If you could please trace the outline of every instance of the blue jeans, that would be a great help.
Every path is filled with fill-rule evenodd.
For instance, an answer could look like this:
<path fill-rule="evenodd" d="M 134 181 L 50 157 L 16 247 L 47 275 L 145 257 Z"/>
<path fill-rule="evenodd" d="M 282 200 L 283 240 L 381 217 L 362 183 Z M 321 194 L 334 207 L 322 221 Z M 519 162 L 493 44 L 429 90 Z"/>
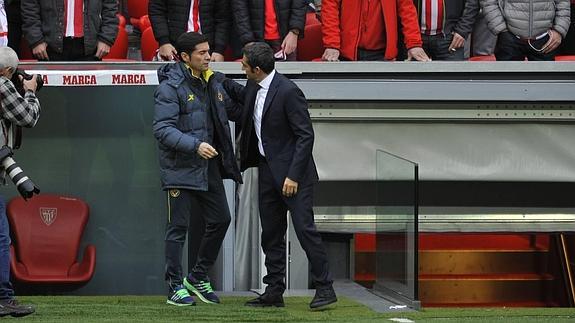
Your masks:
<path fill-rule="evenodd" d="M 14 292 L 12 286 L 10 282 L 10 240 L 9 225 L 8 220 L 6 214 L 6 207 L 4 199 L 0 196 L 0 300 L 10 299 L 14 297 Z"/>
<path fill-rule="evenodd" d="M 544 53 L 539 50 L 543 47 L 550 37 L 546 36 L 538 40 L 534 40 L 529 43 L 516 37 L 515 35 L 508 31 L 499 34 L 495 51 L 496 61 L 522 61 L 526 58 L 530 61 L 553 61 L 557 51 L 557 49 L 549 53 Z"/>
<path fill-rule="evenodd" d="M 422 47 L 432 60 L 456 61 L 460 61 L 464 60 L 464 48 L 462 47 L 458 48 L 454 51 L 449 51 L 449 47 L 453 39 L 453 34 L 443 34 L 431 35 L 421 34 L 423 45 Z"/>

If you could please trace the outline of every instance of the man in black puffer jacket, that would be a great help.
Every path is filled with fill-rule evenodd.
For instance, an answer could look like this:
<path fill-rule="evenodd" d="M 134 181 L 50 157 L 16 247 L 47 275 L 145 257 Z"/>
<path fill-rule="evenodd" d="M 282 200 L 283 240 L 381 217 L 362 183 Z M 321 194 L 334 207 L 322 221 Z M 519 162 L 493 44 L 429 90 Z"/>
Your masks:
<path fill-rule="evenodd" d="M 207 273 L 216 260 L 231 219 L 222 179 L 229 178 L 241 183 L 241 177 L 234 155 L 229 124 L 226 112 L 227 104 L 233 104 L 224 89 L 222 83 L 224 76 L 220 73 L 214 73 L 209 68 L 210 56 L 207 36 L 192 32 L 181 34 L 176 43 L 180 62 L 166 64 L 158 69 L 158 79 L 160 83 L 155 93 L 155 110 L 153 124 L 153 130 L 159 146 L 160 175 L 163 190 L 167 191 L 168 212 L 165 240 L 165 278 L 170 288 L 167 304 L 185 306 L 196 304 L 189 293 L 192 292 L 205 303 L 216 304 L 221 302 L 213 290 Z M 182 260 L 182 252 L 190 222 L 198 223 L 199 218 L 203 219 L 205 229 L 199 244 L 194 251 L 197 255 L 197 259 L 189 274 L 183 277 Z"/>
<path fill-rule="evenodd" d="M 180 35 L 186 32 L 198 32 L 204 34 L 208 39 L 211 50 L 211 61 L 224 61 L 223 54 L 227 46 L 232 18 L 230 11 L 229 0 L 150 0 L 148 6 L 148 12 L 155 37 L 160 46 L 159 53 L 160 57 L 165 60 L 171 60 L 177 56 L 176 50 L 173 45 Z"/>
<path fill-rule="evenodd" d="M 231 0 L 236 30 L 243 46 L 252 42 L 264 41 L 268 43 L 274 51 L 276 59 L 291 60 L 296 60 L 297 42 L 298 38 L 303 37 L 308 0 Z"/>

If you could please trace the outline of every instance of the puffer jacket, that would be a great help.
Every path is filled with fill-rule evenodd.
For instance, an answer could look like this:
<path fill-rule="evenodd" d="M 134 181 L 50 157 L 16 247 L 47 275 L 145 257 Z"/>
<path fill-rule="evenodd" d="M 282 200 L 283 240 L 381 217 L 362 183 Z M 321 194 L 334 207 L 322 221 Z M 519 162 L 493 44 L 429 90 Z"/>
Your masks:
<path fill-rule="evenodd" d="M 504 31 L 508 31 L 515 35 L 525 39 L 532 39 L 546 32 L 551 29 L 555 30 L 565 37 L 569 28 L 570 20 L 570 4 L 569 0 L 480 0 L 481 6 L 490 30 L 496 35 Z"/>
<path fill-rule="evenodd" d="M 191 0 L 150 0 L 148 6 L 148 12 L 154 33 L 156 39 L 160 45 L 170 43 L 175 46 L 177 38 L 186 31 L 189 18 Z M 201 33 L 208 37 L 209 43 L 212 51 L 223 54 L 227 46 L 232 19 L 229 4 L 229 0 L 202 0 L 199 4 Z"/>
<path fill-rule="evenodd" d="M 234 20 L 237 29 L 236 31 L 241 41 L 242 45 L 256 41 L 264 41 L 265 19 L 265 0 L 231 0 Z M 295 29 L 299 30 L 299 38 L 303 38 L 306 16 L 307 4 L 307 0 L 274 0 L 274 4 L 280 36 L 282 41 L 291 29 Z"/>
<path fill-rule="evenodd" d="M 22 29 L 27 40 L 31 48 L 32 48 L 45 41 L 55 52 L 62 53 L 63 49 L 64 23 L 64 0 L 21 0 L 21 13 L 23 22 Z M 117 0 L 84 0 L 84 39 L 85 55 L 92 55 L 96 53 L 97 46 L 97 42 L 101 41 L 111 46 L 114 44 L 118 31 L 118 27 L 119 21 L 116 15 L 118 11 L 118 5 Z"/>
<path fill-rule="evenodd" d="M 222 178 L 229 178 L 241 183 L 241 176 L 233 152 L 230 129 L 226 112 L 226 105 L 233 104 L 222 86 L 223 74 L 213 72 L 209 70 L 203 74 L 204 82 L 191 76 L 183 62 L 167 64 L 158 69 L 158 78 L 160 83 L 155 93 L 155 110 L 153 124 L 153 131 L 159 146 L 159 158 L 162 189 L 166 190 L 175 188 L 208 191 L 208 160 L 204 159 L 197 154 L 197 149 L 201 143 L 207 141 L 208 133 L 206 122 L 210 101 L 217 117 L 212 117 L 214 129 L 214 136 L 219 139 L 217 148 L 219 154 L 220 170 Z"/>

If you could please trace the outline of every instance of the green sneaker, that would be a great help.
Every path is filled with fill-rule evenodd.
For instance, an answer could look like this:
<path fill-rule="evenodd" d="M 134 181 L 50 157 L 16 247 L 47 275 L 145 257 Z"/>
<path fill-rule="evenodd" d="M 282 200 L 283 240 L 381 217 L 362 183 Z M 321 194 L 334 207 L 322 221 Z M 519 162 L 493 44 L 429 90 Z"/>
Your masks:
<path fill-rule="evenodd" d="M 168 295 L 168 298 L 166 302 L 168 304 L 178 306 L 190 306 L 195 305 L 195 301 L 194 300 L 185 287 L 181 285 L 175 287 L 172 292 Z"/>
<path fill-rule="evenodd" d="M 209 280 L 201 280 L 195 279 L 191 274 L 187 274 L 189 275 L 184 279 L 184 286 L 191 292 L 192 292 L 204 302 L 210 304 L 218 304 L 221 302 L 215 293 L 214 293 Z"/>

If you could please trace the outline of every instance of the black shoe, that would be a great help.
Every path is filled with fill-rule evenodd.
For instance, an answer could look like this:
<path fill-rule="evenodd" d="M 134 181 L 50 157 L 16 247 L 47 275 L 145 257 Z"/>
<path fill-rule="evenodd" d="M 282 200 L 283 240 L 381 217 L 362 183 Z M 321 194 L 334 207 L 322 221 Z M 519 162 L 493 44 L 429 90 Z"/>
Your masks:
<path fill-rule="evenodd" d="M 254 299 L 250 300 L 245 303 L 245 306 L 258 307 L 272 307 L 270 306 L 279 307 L 285 307 L 284 301 L 282 296 L 281 294 L 277 294 L 263 293 L 258 297 Z"/>
<path fill-rule="evenodd" d="M 315 309 L 326 306 L 333 303 L 337 302 L 337 298 L 334 290 L 332 286 L 328 286 L 330 287 L 326 287 L 317 289 L 314 297 L 310 304 L 310 309 Z"/>
<path fill-rule="evenodd" d="M 17 300 L 13 299 L 6 300 L 0 301 L 0 316 L 10 315 L 13 317 L 22 317 L 34 313 L 35 311 L 34 307 L 30 305 L 25 305 L 19 304 Z"/>

